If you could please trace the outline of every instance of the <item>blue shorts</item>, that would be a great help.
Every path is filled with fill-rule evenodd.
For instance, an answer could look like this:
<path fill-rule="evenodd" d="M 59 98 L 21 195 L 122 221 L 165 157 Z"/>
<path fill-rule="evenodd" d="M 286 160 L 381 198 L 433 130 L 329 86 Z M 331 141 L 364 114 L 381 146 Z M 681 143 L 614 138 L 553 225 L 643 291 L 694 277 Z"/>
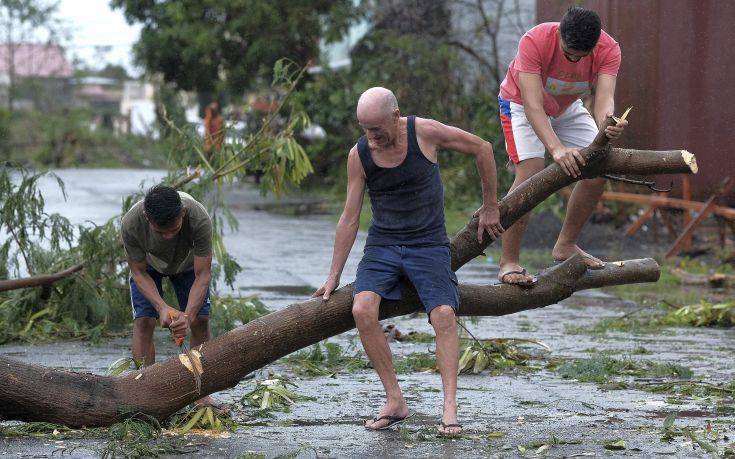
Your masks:
<path fill-rule="evenodd" d="M 458 278 L 451 269 L 451 256 L 448 246 L 367 246 L 364 251 L 364 255 L 358 266 L 356 280 L 353 286 L 353 295 L 365 291 L 371 291 L 386 299 L 398 301 L 401 297 L 401 281 L 406 278 L 413 284 L 428 315 L 437 306 L 446 305 L 451 306 L 457 313 L 459 306 Z"/>
<path fill-rule="evenodd" d="M 180 311 L 186 308 L 190 291 L 195 279 L 195 274 L 193 270 L 187 271 L 173 275 L 165 275 L 148 266 L 145 271 L 150 275 L 157 287 L 159 294 L 163 297 L 162 284 L 163 277 L 169 277 L 175 292 Z M 139 290 L 137 285 L 131 275 L 129 280 L 130 284 L 131 300 L 134 319 L 145 317 L 159 318 L 158 313 L 154 307 L 148 300 Z M 210 309 L 209 289 L 208 289 L 202 306 L 197 316 L 208 316 Z"/>

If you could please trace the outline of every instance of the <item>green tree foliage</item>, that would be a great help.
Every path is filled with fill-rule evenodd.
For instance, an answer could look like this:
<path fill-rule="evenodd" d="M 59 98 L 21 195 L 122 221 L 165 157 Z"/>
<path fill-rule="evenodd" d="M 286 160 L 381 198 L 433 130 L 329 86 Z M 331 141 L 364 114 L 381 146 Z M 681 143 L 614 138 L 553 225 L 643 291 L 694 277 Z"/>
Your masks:
<path fill-rule="evenodd" d="M 345 188 L 347 152 L 362 134 L 355 118 L 356 104 L 360 94 L 369 87 L 382 86 L 394 90 L 402 113 L 431 118 L 466 129 L 493 143 L 499 166 L 507 162 L 497 111 L 495 88 L 469 87 L 464 82 L 464 68 L 455 48 L 448 41 L 451 16 L 445 2 L 396 2 L 376 1 L 371 9 L 372 27 L 351 52 L 351 65 L 348 69 L 326 70 L 305 84 L 297 99 L 314 123 L 324 128 L 326 136 L 313 142 L 306 148 L 317 173 L 310 185 L 334 187 L 341 192 Z M 481 202 L 481 188 L 473 158 L 458 154 L 440 154 L 448 207 L 465 210 Z M 507 190 L 513 178 L 499 167 L 500 191 Z"/>
<path fill-rule="evenodd" d="M 119 263 L 118 240 L 119 222 L 112 220 L 101 226 L 73 226 L 62 215 L 45 213 L 43 197 L 38 188 L 38 181 L 43 174 L 29 172 L 21 168 L 14 168 L 4 165 L 0 170 L 0 230 L 10 235 L 0 249 L 0 265 L 4 266 L 2 277 L 18 277 L 23 275 L 62 271 L 87 257 L 90 261 L 78 275 L 41 288 L 19 290 L 5 293 L 0 298 L 0 343 L 13 339 L 32 340 L 53 338 L 96 337 L 110 323 L 120 323 L 126 312 L 127 298 L 119 292 L 124 285 L 124 273 Z M 64 186 L 59 182 L 62 193 Z"/>
<path fill-rule="evenodd" d="M 339 39 L 358 14 L 351 0 L 315 0 L 307 2 L 296 2 L 288 0 L 112 0 L 111 5 L 123 10 L 128 21 L 142 23 L 141 37 L 135 48 L 137 59 L 150 72 L 161 73 L 166 81 L 175 83 L 179 89 L 196 91 L 205 94 L 227 89 L 233 94 L 239 94 L 268 79 L 268 73 L 278 59 L 288 58 L 302 66 L 310 59 L 317 57 L 320 39 L 332 40 Z"/>
<path fill-rule="evenodd" d="M 8 111 L 0 109 L 0 151 L 5 150 L 9 161 L 27 166 L 42 167 L 72 167 L 76 166 L 111 167 L 166 167 L 166 155 L 170 146 L 166 141 L 158 141 L 150 137 L 123 133 L 113 133 L 110 129 L 93 128 L 95 117 L 89 109 L 81 107 L 72 107 L 57 110 L 39 111 L 16 111 L 11 118 Z M 8 136 L 3 136 L 3 131 L 7 132 Z"/>

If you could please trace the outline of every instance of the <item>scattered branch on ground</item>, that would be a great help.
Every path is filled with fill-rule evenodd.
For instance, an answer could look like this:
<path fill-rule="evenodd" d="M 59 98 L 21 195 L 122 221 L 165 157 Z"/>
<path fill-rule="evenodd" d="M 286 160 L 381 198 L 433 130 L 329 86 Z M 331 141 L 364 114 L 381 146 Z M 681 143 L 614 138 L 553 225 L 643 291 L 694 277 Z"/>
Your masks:
<path fill-rule="evenodd" d="M 269 378 L 263 381 L 256 382 L 256 388 L 250 392 L 242 396 L 241 400 L 244 405 L 256 408 L 259 413 L 263 414 L 267 414 L 272 411 L 280 411 L 289 412 L 292 405 L 299 401 L 303 401 L 314 400 L 314 398 L 301 395 L 293 391 L 298 386 L 281 375 L 271 375 Z"/>

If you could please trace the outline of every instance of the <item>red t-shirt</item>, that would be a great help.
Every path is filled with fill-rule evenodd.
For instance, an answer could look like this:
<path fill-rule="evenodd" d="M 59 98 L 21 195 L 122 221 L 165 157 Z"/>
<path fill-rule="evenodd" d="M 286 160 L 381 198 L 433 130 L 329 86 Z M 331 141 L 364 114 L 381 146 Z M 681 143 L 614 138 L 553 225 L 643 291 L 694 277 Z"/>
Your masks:
<path fill-rule="evenodd" d="M 500 97 L 522 105 L 521 93 L 517 81 L 519 72 L 540 74 L 544 88 L 544 109 L 547 115 L 557 117 L 576 100 L 586 95 L 599 74 L 617 75 L 621 60 L 621 53 L 619 44 L 603 30 L 598 42 L 590 55 L 583 57 L 577 62 L 571 62 L 565 56 L 559 44 L 559 22 L 539 24 L 527 32 L 520 40 L 517 54 L 511 63 L 505 78 L 500 87 Z"/>

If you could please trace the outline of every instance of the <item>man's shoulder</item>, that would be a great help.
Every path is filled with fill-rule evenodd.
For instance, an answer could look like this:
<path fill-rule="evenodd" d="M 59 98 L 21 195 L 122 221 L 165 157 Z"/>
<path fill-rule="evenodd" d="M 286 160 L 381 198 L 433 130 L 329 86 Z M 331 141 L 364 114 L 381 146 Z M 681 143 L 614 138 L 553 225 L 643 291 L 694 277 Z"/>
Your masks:
<path fill-rule="evenodd" d="M 618 42 L 609 34 L 603 30 L 601 30 L 600 39 L 599 37 L 598 42 L 596 48 L 604 49 L 608 49 L 610 48 L 619 46 Z"/>
<path fill-rule="evenodd" d="M 416 116 L 415 119 L 415 127 L 417 136 L 426 137 L 432 137 L 440 134 L 442 129 L 445 125 L 437 120 L 429 118 L 423 118 Z"/>
<path fill-rule="evenodd" d="M 182 205 L 188 210 L 190 218 L 194 219 L 196 222 L 205 220 L 211 222 L 211 218 L 208 213 L 205 206 L 195 199 L 190 195 L 184 192 L 179 191 L 180 196 L 182 200 Z"/>
<path fill-rule="evenodd" d="M 414 120 L 415 127 L 418 129 L 432 129 L 442 124 L 439 122 L 431 118 L 424 118 L 416 116 L 415 115 Z"/>
<path fill-rule="evenodd" d="M 550 38 L 554 38 L 559 28 L 559 22 L 545 22 L 537 25 L 527 31 L 523 36 L 531 38 L 534 41 L 545 41 Z"/>
<path fill-rule="evenodd" d="M 557 46 L 558 38 L 559 22 L 549 22 L 540 24 L 527 31 L 520 40 L 517 57 L 515 61 L 517 69 L 519 64 L 525 68 L 526 61 L 534 56 L 549 56 L 553 55 L 554 46 Z"/>
<path fill-rule="evenodd" d="M 607 63 L 619 61 L 621 57 L 621 52 L 619 44 L 615 39 L 603 30 L 598 41 L 598 42 L 593 51 L 593 60 L 599 65 L 604 65 Z"/>
<path fill-rule="evenodd" d="M 132 206 L 123 216 L 121 220 L 121 231 L 133 231 L 138 229 L 140 225 L 141 220 L 143 217 L 143 201 L 141 200 Z"/>

